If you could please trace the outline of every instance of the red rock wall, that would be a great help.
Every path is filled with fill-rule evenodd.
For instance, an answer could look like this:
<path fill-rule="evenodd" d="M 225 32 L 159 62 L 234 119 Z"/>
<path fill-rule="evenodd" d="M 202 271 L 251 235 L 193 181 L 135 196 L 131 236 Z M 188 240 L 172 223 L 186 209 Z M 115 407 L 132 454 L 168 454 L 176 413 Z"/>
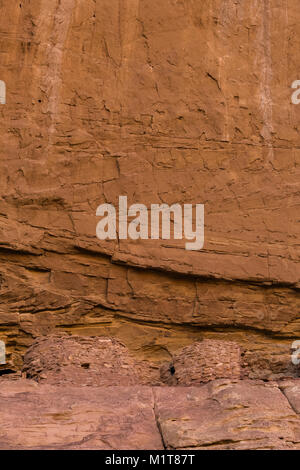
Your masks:
<path fill-rule="evenodd" d="M 7 104 L 0 106 L 0 189 L 0 273 L 1 277 L 0 338 L 5 341 L 11 366 L 20 368 L 23 353 L 36 336 L 59 330 L 86 335 L 112 335 L 121 340 L 141 359 L 166 360 L 181 347 L 203 338 L 233 340 L 240 345 L 252 376 L 263 378 L 295 373 L 290 362 L 290 342 L 300 337 L 299 300 L 299 142 L 300 108 L 291 103 L 291 83 L 299 78 L 300 12 L 297 0 L 263 0 L 247 2 L 240 0 L 72 0 L 0 0 L 0 77 L 7 85 Z M 200 252 L 186 252 L 182 241 L 133 240 L 101 241 L 96 238 L 96 208 L 105 201 L 117 205 L 119 195 L 128 195 L 128 203 L 205 203 L 205 246 Z"/>

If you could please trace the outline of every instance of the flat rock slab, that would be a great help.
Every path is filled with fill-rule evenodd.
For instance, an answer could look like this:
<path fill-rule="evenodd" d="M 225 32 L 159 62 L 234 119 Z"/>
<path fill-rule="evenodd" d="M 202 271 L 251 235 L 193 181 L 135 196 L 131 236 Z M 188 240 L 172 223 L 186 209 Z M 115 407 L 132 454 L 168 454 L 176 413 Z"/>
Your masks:
<path fill-rule="evenodd" d="M 300 381 L 294 381 L 284 388 L 274 383 L 267 384 L 263 382 L 243 380 L 239 381 L 220 379 L 201 386 L 185 387 L 180 386 L 169 387 L 127 386 L 93 387 L 68 385 L 60 386 L 39 383 L 26 379 L 12 380 L 0 377 L 0 449 L 133 449 L 248 449 L 300 449 L 300 418 L 296 408 L 296 398 L 300 389 Z"/>
<path fill-rule="evenodd" d="M 21 380 L 20 382 L 0 382 L 0 449 L 7 449 L 153 449 L 163 449 L 161 437 L 156 424 L 152 389 L 148 387 L 109 387 L 105 388 L 87 387 L 59 387 L 37 384 L 30 381 Z"/>
<path fill-rule="evenodd" d="M 188 448 L 211 449 L 273 449 L 300 448 L 299 428 L 300 424 L 299 416 L 294 412 L 285 396 L 276 385 L 270 385 L 248 381 L 241 381 L 234 383 L 224 380 L 217 380 L 201 387 L 179 387 L 155 388 L 155 404 L 158 421 L 166 447 L 179 449 Z"/>
<path fill-rule="evenodd" d="M 300 414 L 300 380 L 298 379 L 294 379 L 290 380 L 284 381 L 280 387 L 287 398 L 290 404 L 296 413 Z"/>

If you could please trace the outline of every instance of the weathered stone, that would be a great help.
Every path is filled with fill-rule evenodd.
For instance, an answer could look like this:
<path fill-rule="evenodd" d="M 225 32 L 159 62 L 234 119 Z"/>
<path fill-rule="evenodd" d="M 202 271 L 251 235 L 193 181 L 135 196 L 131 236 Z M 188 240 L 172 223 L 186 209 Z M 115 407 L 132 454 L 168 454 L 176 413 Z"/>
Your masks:
<path fill-rule="evenodd" d="M 276 383 L 268 384 L 256 381 L 233 381 L 220 379 L 198 387 L 178 387 L 115 386 L 109 387 L 77 386 L 66 383 L 62 387 L 37 382 L 32 380 L 0 377 L 0 449 L 161 449 L 253 449 L 300 449 L 300 417 L 292 408 Z M 292 386 L 298 386 L 295 380 Z"/>
<path fill-rule="evenodd" d="M 155 408 L 158 421 L 166 447 L 172 449 L 196 448 L 205 449 L 286 449 L 300 448 L 300 420 L 291 407 L 286 398 L 275 385 L 267 385 L 258 382 L 244 381 L 231 382 L 227 380 L 217 380 L 200 387 L 165 387 L 155 389 Z"/>
<path fill-rule="evenodd" d="M 105 450 L 114 449 L 162 449 L 161 437 L 155 422 L 153 395 L 151 388 L 143 387 L 74 387 L 68 385 L 61 387 L 39 384 L 26 380 L 19 383 L 4 381 L 0 380 L 0 397 L 1 401 L 0 416 L 0 449 L 101 449 Z"/>
<path fill-rule="evenodd" d="M 280 382 L 279 385 L 281 389 L 285 395 L 294 411 L 299 414 L 300 414 L 300 380 L 298 379 L 293 379 L 295 380 L 291 380 Z"/>
<path fill-rule="evenodd" d="M 6 105 L 0 104 L 0 284 L 0 337 L 7 345 L 7 369 L 21 370 L 23 353 L 36 337 L 59 331 L 98 336 L 116 336 L 138 358 L 164 363 L 180 348 L 205 338 L 237 342 L 244 352 L 249 376 L 272 380 L 297 374 L 289 359 L 290 338 L 298 339 L 300 334 L 299 263 L 299 135 L 300 107 L 291 103 L 291 83 L 298 78 L 299 13 L 298 0 L 253 2 L 212 0 L 142 0 L 28 1 L 10 1 L 0 3 L 0 80 L 6 83 Z M 205 203 L 205 246 L 199 253 L 184 250 L 184 240 L 125 240 L 101 241 L 96 238 L 96 209 L 103 201 L 117 205 L 119 195 L 128 195 L 128 204 L 177 203 Z"/>

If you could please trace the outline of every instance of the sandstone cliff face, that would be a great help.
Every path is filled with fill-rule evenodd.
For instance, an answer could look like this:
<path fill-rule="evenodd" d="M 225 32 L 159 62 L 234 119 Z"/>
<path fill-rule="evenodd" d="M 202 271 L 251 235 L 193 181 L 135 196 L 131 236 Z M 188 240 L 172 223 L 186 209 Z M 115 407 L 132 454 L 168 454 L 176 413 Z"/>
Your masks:
<path fill-rule="evenodd" d="M 35 337 L 59 331 L 82 335 L 114 336 L 126 344 L 136 357 L 158 362 L 170 361 L 178 349 L 197 340 L 210 339 L 233 341 L 239 344 L 250 377 L 266 379 L 298 374 L 290 360 L 290 342 L 300 337 L 299 296 L 299 142 L 300 108 L 291 103 L 291 83 L 299 77 L 299 1 L 185 0 L 60 0 L 0 0 L 0 78 L 7 86 L 6 105 L 0 105 L 0 188 L 0 337 L 7 345 L 9 368 L 20 369 L 24 353 Z M 205 203 L 205 246 L 200 252 L 188 252 L 181 241 L 139 240 L 99 241 L 95 235 L 97 205 L 107 202 L 117 205 L 119 195 L 128 195 L 128 203 Z"/>

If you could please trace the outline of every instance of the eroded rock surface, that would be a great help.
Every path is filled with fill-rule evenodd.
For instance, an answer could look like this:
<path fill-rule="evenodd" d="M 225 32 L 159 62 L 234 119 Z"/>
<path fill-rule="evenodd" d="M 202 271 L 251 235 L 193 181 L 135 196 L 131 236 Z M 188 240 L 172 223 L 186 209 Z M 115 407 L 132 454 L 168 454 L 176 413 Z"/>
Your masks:
<path fill-rule="evenodd" d="M 67 385 L 63 387 L 39 384 L 26 380 L 18 382 L 2 381 L 0 378 L 0 395 L 1 399 L 0 418 L 0 449 L 149 449 L 159 449 L 163 448 L 160 434 L 157 427 L 153 409 L 154 405 L 153 394 L 151 388 L 141 387 L 79 387 Z"/>
<path fill-rule="evenodd" d="M 298 339 L 300 330 L 299 269 L 299 137 L 300 107 L 291 104 L 291 83 L 299 77 L 300 14 L 297 0 L 247 2 L 240 0 L 167 0 L 79 1 L 71 0 L 0 1 L 0 79 L 6 83 L 6 104 L 0 106 L 0 289 L 0 337 L 7 345 L 8 369 L 21 370 L 24 353 L 36 337 L 59 331 L 67 331 L 77 335 L 116 336 L 138 358 L 164 363 L 182 347 L 206 338 L 234 341 L 244 350 L 251 377 L 269 379 L 297 375 L 290 361 L 290 338 Z M 187 252 L 182 240 L 127 240 L 99 241 L 96 237 L 96 209 L 103 201 L 117 205 L 119 195 L 128 195 L 128 204 L 179 203 L 205 203 L 205 246 L 200 252 Z"/>
<path fill-rule="evenodd" d="M 236 343 L 211 340 L 197 342 L 178 351 L 171 362 L 165 362 L 159 379 L 157 365 L 135 360 L 124 345 L 113 338 L 105 337 L 83 337 L 58 334 L 38 338 L 25 354 L 23 372 L 0 376 L 0 449 L 246 449 L 300 449 L 300 379 L 287 379 L 267 382 L 247 379 L 240 380 L 242 373 L 240 349 Z"/>
<path fill-rule="evenodd" d="M 280 383 L 280 387 L 292 407 L 296 413 L 300 414 L 300 393 L 299 380 L 293 380 L 283 381 L 283 383 Z"/>
<path fill-rule="evenodd" d="M 0 449 L 202 449 L 300 449 L 300 416 L 291 405 L 276 383 L 268 384 L 256 381 L 233 381 L 220 379 L 198 387 L 159 387 L 137 386 L 90 387 L 65 384 L 64 387 L 39 383 L 27 379 L 11 380 L 0 376 Z M 298 380 L 293 383 L 293 393 L 299 394 L 300 385 Z"/>
<path fill-rule="evenodd" d="M 175 387 L 155 389 L 156 412 L 166 448 L 232 449 L 286 449 L 300 448 L 300 424 L 299 415 L 293 410 L 285 396 L 281 392 L 276 384 L 269 385 L 253 381 L 232 381 L 217 380 L 201 387 Z M 295 386 L 299 389 L 299 380 Z"/>

